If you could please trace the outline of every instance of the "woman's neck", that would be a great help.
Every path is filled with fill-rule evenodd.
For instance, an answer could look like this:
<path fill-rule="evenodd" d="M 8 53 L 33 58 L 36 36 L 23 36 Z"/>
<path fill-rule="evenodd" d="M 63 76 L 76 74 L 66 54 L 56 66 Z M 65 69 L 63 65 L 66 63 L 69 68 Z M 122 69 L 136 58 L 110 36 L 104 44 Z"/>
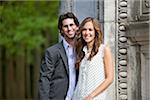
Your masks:
<path fill-rule="evenodd" d="M 94 40 L 87 43 L 87 48 L 88 50 L 92 50 L 94 42 Z"/>
<path fill-rule="evenodd" d="M 93 45 L 94 44 L 87 44 L 87 51 L 90 52 L 92 51 Z"/>

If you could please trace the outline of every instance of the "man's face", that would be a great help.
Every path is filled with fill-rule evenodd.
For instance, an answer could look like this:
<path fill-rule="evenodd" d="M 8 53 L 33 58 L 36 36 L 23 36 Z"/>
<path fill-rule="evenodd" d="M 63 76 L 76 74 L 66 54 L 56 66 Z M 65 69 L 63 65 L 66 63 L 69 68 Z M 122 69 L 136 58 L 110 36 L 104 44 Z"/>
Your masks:
<path fill-rule="evenodd" d="M 64 36 L 64 38 L 68 40 L 69 39 L 74 39 L 76 32 L 78 28 L 78 26 L 76 26 L 75 22 L 74 24 L 74 19 L 70 18 L 66 18 L 68 19 L 64 19 L 62 22 L 63 26 L 62 24 L 62 30 L 61 31 Z"/>

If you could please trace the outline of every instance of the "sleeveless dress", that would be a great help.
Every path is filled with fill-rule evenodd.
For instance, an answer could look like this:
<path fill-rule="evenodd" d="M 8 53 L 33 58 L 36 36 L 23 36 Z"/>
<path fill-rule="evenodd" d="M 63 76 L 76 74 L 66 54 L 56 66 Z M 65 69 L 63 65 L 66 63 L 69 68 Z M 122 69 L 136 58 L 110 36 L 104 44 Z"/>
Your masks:
<path fill-rule="evenodd" d="M 90 60 L 92 61 L 87 60 L 89 55 L 87 52 L 87 46 L 84 47 L 83 50 L 85 52 L 85 56 L 82 60 L 79 68 L 79 75 L 77 85 L 75 89 L 74 94 L 72 100 L 82 100 L 88 95 L 103 82 L 105 78 L 104 69 L 103 56 L 104 58 L 104 49 L 105 45 L 103 44 L 101 44 L 99 48 L 98 53 Z M 101 93 L 97 96 L 92 99 L 94 100 L 105 100 L 106 96 L 106 91 L 105 91 Z"/>

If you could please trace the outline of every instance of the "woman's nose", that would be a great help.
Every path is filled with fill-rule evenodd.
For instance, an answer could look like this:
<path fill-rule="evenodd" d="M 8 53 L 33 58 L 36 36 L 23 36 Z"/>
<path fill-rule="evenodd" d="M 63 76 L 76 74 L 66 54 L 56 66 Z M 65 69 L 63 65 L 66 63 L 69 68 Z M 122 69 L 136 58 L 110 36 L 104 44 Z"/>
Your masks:
<path fill-rule="evenodd" d="M 88 36 L 89 32 L 88 29 L 87 31 L 86 29 L 85 34 L 87 34 Z"/>
<path fill-rule="evenodd" d="M 84 34 L 84 36 L 87 36 L 88 35 L 88 31 L 86 30 Z"/>

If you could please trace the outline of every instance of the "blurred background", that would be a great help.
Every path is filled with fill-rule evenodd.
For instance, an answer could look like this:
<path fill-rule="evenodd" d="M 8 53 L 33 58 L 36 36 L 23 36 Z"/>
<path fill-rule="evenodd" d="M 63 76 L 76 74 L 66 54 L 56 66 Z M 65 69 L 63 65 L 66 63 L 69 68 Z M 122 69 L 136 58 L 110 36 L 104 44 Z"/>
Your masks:
<path fill-rule="evenodd" d="M 57 28 L 59 0 L 53 0 L 51 1 L 0 1 L 0 100 L 8 99 L 9 100 L 30 100 L 37 99 L 37 88 L 39 75 L 39 71 L 41 59 L 43 53 L 45 49 L 46 48 L 55 43 L 58 42 L 58 32 Z"/>

